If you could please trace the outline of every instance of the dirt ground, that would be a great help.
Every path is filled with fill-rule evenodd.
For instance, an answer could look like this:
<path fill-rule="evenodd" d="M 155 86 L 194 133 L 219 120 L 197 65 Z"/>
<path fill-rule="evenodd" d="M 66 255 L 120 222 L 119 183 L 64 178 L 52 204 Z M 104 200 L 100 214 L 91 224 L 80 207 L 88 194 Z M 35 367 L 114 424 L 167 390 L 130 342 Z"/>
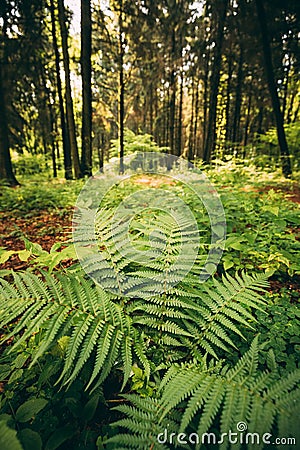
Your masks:
<path fill-rule="evenodd" d="M 0 246 L 10 250 L 21 250 L 25 248 L 22 235 L 33 242 L 40 244 L 44 250 L 49 251 L 54 243 L 60 241 L 65 241 L 70 237 L 72 222 L 72 209 L 68 210 L 60 210 L 51 212 L 45 211 L 39 211 L 34 215 L 29 218 L 15 217 L 12 215 L 8 215 L 2 212 L 0 214 Z M 17 255 L 12 255 L 10 259 L 5 263 L 0 265 L 0 270 L 5 269 L 24 270 L 28 266 L 27 262 L 20 261 Z"/>

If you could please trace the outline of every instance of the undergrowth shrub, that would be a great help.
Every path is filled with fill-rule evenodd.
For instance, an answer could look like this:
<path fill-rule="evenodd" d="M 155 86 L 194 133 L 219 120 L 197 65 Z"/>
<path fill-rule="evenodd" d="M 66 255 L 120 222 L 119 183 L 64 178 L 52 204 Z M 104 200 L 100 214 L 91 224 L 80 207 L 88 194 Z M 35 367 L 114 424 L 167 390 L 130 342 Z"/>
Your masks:
<path fill-rule="evenodd" d="M 178 260 L 178 229 L 161 214 L 155 219 L 156 239 L 149 244 L 152 220 L 132 223 L 131 236 L 136 248 L 162 251 L 162 257 L 146 265 L 142 260 L 132 262 L 123 256 L 131 250 L 122 233 L 111 233 L 109 208 L 120 200 L 120 193 L 116 192 L 108 199 L 107 208 L 98 211 L 96 231 L 99 248 L 106 263 L 102 267 L 98 259 L 86 261 L 101 277 L 101 287 L 93 282 L 77 263 L 66 269 L 55 270 L 60 254 L 34 254 L 38 263 L 26 272 L 8 273 L 0 279 L 0 318 L 3 350 L 0 364 L 1 402 L 0 429 L 11 437 L 11 441 L 17 450 L 62 449 L 145 449 L 179 448 L 181 444 L 174 436 L 181 434 L 216 432 L 217 438 L 231 429 L 235 432 L 237 422 L 245 422 L 251 433 L 270 433 L 274 436 L 296 436 L 295 418 L 299 416 L 299 383 L 300 373 L 295 364 L 283 367 L 276 344 L 278 340 L 275 329 L 268 335 L 270 315 L 276 306 L 269 304 L 267 274 L 257 262 L 258 256 L 244 257 L 241 248 L 245 243 L 248 221 L 257 206 L 267 206 L 258 199 L 254 207 L 250 200 L 242 207 L 240 199 L 225 199 L 231 228 L 225 258 L 231 252 L 239 252 L 242 263 L 237 273 L 228 273 L 232 268 L 221 263 L 215 276 L 205 283 L 200 283 L 199 275 L 203 261 L 201 252 L 209 244 L 209 235 L 203 232 L 199 254 L 190 272 L 178 280 L 175 275 L 185 272 L 187 259 Z M 248 242 L 260 252 L 270 222 L 284 230 L 286 225 L 277 223 L 270 208 L 254 216 L 253 228 L 256 238 Z M 166 428 L 168 437 L 175 432 L 172 442 L 159 443 L 158 437 Z M 207 220 L 198 206 L 196 215 L 200 230 Z M 145 289 L 145 280 L 150 292 L 159 283 L 159 292 L 151 296 Z M 193 202 L 188 193 L 175 186 L 182 193 L 185 202 Z M 261 217 L 266 225 L 259 235 L 259 221 Z M 115 282 L 130 275 L 130 283 Z M 189 443 L 183 448 L 201 448 L 195 443 Z M 252 265 L 253 274 L 245 272 L 246 264 Z M 160 245 L 160 231 L 165 237 L 164 246 Z M 269 236 L 268 246 L 278 237 Z M 127 193 L 140 188 L 128 187 Z M 118 245 L 122 245 L 122 254 L 117 252 Z M 297 251 L 297 243 L 292 241 L 293 249 Z M 294 210 L 290 212 L 290 219 L 295 217 Z M 234 209 L 238 214 L 234 225 Z M 177 270 L 171 270 L 175 260 Z M 284 322 L 282 326 L 288 327 L 290 322 Z M 219 448 L 228 448 L 224 442 Z M 253 448 L 243 444 L 241 448 Z"/>

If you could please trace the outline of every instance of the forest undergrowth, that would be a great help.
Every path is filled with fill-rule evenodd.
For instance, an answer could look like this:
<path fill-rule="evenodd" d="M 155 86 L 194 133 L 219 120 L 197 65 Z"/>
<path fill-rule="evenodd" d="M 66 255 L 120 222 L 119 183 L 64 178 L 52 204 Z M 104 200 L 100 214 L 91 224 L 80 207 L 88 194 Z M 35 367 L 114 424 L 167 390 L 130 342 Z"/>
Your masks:
<path fill-rule="evenodd" d="M 219 439 L 221 434 L 244 422 L 250 432 L 298 440 L 297 420 L 299 409 L 300 299 L 300 205 L 298 180 L 285 180 L 278 174 L 227 163 L 206 172 L 220 194 L 226 216 L 227 235 L 225 249 L 212 279 L 199 284 L 197 260 L 189 274 L 174 285 L 171 272 L 164 292 L 149 298 L 135 285 L 135 295 L 117 294 L 96 286 L 84 273 L 78 262 L 70 237 L 72 221 L 72 209 L 84 181 L 43 181 L 36 176 L 24 178 L 20 188 L 3 188 L 0 195 L 0 290 L 1 300 L 0 423 L 0 448 L 7 450 L 97 449 L 238 448 L 229 442 L 216 446 L 214 442 L 197 443 L 195 438 L 211 432 Z M 202 207 L 180 183 L 166 183 L 164 178 L 150 174 L 124 183 L 112 190 L 103 207 L 103 217 L 99 219 L 99 245 L 117 266 L 117 273 L 138 274 L 148 280 L 166 275 L 177 251 L 176 232 L 162 216 L 140 217 L 144 227 L 133 230 L 137 245 L 144 249 L 146 236 L 154 218 L 169 238 L 169 254 L 148 267 L 116 259 L 104 219 L 125 195 L 149 187 L 171 189 L 191 207 L 201 232 L 200 253 L 207 251 L 210 235 L 206 230 L 208 222 Z M 241 442 L 239 448 L 267 448 L 261 440 L 256 447 Z M 175 437 L 184 432 L 188 442 L 184 445 Z M 283 448 L 296 448 L 292 440 Z"/>

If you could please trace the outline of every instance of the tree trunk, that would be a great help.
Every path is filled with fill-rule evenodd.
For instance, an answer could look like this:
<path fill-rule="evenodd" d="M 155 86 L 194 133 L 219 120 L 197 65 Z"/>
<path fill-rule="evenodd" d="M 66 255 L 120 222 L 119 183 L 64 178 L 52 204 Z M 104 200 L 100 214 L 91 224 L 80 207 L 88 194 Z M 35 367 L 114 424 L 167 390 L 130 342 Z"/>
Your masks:
<path fill-rule="evenodd" d="M 56 29 L 56 22 L 54 10 L 54 0 L 50 0 L 51 27 L 52 38 L 55 57 L 56 76 L 59 105 L 60 117 L 62 136 L 63 149 L 64 161 L 64 170 L 66 179 L 72 179 L 72 161 L 66 124 L 64 108 L 64 103 L 62 93 L 62 85 L 60 73 L 60 60 L 57 40 Z"/>
<path fill-rule="evenodd" d="M 209 51 L 206 55 L 206 61 L 205 68 L 203 84 L 204 82 L 203 103 L 203 122 L 202 133 L 203 137 L 202 148 L 202 158 L 204 157 L 205 147 L 207 139 L 208 113 L 208 90 L 209 68 L 209 61 L 210 53 Z"/>
<path fill-rule="evenodd" d="M 198 125 L 199 115 L 198 111 L 199 105 L 199 80 L 197 80 L 196 83 L 196 87 L 195 106 L 195 110 L 194 114 L 195 118 L 194 123 L 193 137 L 193 141 L 194 155 L 200 156 L 199 155 L 199 149 L 197 146 L 197 141 Z"/>
<path fill-rule="evenodd" d="M 170 59 L 171 68 L 170 81 L 170 138 L 170 151 L 173 156 L 177 153 L 175 149 L 175 126 L 176 104 L 176 78 L 175 69 L 174 64 L 175 66 L 175 62 L 176 40 L 175 31 L 173 28 L 172 35 L 172 45 Z"/>
<path fill-rule="evenodd" d="M 91 74 L 92 70 L 91 63 L 91 34 L 92 30 L 91 9 L 90 0 L 81 0 L 81 63 L 82 85 L 82 146 L 81 169 L 83 175 L 92 176 L 92 102 L 91 79 Z"/>
<path fill-rule="evenodd" d="M 211 82 L 208 123 L 207 132 L 207 138 L 205 144 L 203 159 L 206 163 L 210 162 L 212 153 L 214 152 L 216 139 L 216 121 L 217 109 L 218 91 L 220 78 L 222 55 L 222 48 L 224 37 L 224 27 L 226 19 L 228 0 L 220 0 L 220 6 L 214 5 L 215 8 L 220 10 L 219 14 L 218 27 L 215 43 L 215 51 L 212 71 Z"/>
<path fill-rule="evenodd" d="M 3 82 L 3 69 L 2 67 L 3 63 L 0 59 L 0 180 L 9 185 L 13 187 L 19 185 L 19 184 L 13 172 L 12 164 L 11 160 L 9 142 L 9 136 L 7 120 L 6 111 L 6 102 L 4 89 Z"/>
<path fill-rule="evenodd" d="M 226 97 L 225 118 L 225 143 L 229 144 L 230 138 L 230 117 L 231 97 L 231 90 L 232 78 L 233 72 L 232 61 L 231 57 L 229 57 L 228 62 L 228 75 L 226 91 Z"/>
<path fill-rule="evenodd" d="M 177 151 L 176 154 L 178 157 L 181 156 L 182 152 L 182 131 L 183 111 L 183 72 L 181 72 L 180 94 L 179 97 L 179 108 L 178 127 L 177 147 Z"/>
<path fill-rule="evenodd" d="M 194 124 L 194 111 L 195 95 L 195 91 L 194 87 L 195 85 L 195 81 L 193 77 L 192 82 L 192 94 L 191 113 L 189 129 L 188 151 L 188 161 L 192 162 L 194 158 L 193 136 Z"/>
<path fill-rule="evenodd" d="M 234 116 L 231 141 L 233 142 L 233 146 L 236 147 L 236 144 L 239 142 L 240 138 L 239 134 L 240 124 L 241 103 L 242 97 L 242 92 L 243 70 L 243 50 L 242 47 L 240 50 L 240 54 L 238 66 L 237 81 L 235 101 Z"/>
<path fill-rule="evenodd" d="M 123 30 L 123 0 L 120 0 L 119 23 L 119 142 L 120 148 L 119 152 L 120 164 L 120 174 L 124 174 L 124 96 L 125 92 L 124 71 L 124 53 Z"/>
<path fill-rule="evenodd" d="M 282 164 L 282 171 L 284 176 L 288 177 L 292 174 L 291 161 L 284 128 L 283 115 L 281 109 L 275 81 L 271 50 L 268 34 L 267 20 L 263 0 L 255 0 L 256 4 L 258 19 L 261 30 L 262 44 L 267 78 L 273 109 L 276 121 L 277 133 L 281 156 Z"/>
<path fill-rule="evenodd" d="M 70 148 L 72 157 L 74 170 L 74 174 L 76 179 L 80 178 L 82 176 L 80 167 L 76 134 L 75 122 L 73 105 L 71 85 L 70 78 L 70 69 L 68 47 L 68 34 L 66 24 L 65 11 L 64 4 L 63 0 L 58 0 L 58 5 L 59 19 L 61 35 L 62 42 L 63 60 L 65 76 L 66 92 L 66 106 L 67 124 L 69 139 Z"/>
<path fill-rule="evenodd" d="M 247 157 L 246 156 L 246 148 L 248 141 L 248 137 L 250 122 L 250 117 L 252 98 L 252 92 L 250 91 L 248 99 L 247 109 L 246 116 L 245 129 L 244 134 L 244 138 L 243 145 L 244 149 L 243 158 Z"/>

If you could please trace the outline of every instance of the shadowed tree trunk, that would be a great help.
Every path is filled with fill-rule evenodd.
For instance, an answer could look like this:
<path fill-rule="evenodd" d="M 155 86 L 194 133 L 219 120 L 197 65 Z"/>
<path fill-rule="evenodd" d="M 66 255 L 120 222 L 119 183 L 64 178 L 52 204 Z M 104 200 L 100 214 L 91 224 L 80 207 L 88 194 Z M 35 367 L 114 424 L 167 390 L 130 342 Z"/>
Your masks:
<path fill-rule="evenodd" d="M 54 1 L 50 0 L 51 26 L 51 30 L 54 52 L 55 57 L 56 77 L 57 88 L 59 103 L 60 118 L 62 135 L 63 150 L 64 160 L 64 170 L 66 179 L 72 179 L 72 161 L 67 130 L 65 117 L 63 96 L 62 95 L 62 85 L 60 73 L 60 60 L 57 40 L 56 29 L 56 22 L 54 10 Z"/>
<path fill-rule="evenodd" d="M 240 120 L 241 110 L 242 92 L 243 70 L 243 64 L 244 60 L 243 55 L 243 50 L 241 47 L 240 52 L 239 61 L 238 66 L 237 81 L 235 101 L 234 116 L 231 141 L 236 149 L 236 144 L 238 144 L 240 140 Z"/>
<path fill-rule="evenodd" d="M 275 81 L 273 64 L 270 44 L 268 34 L 268 29 L 266 15 L 263 0 L 255 0 L 256 4 L 258 20 L 260 25 L 265 67 L 267 78 L 270 95 L 271 97 L 273 110 L 276 121 L 277 135 L 279 144 L 282 163 L 282 172 L 285 177 L 289 177 L 292 173 L 289 150 L 288 147 L 284 128 L 283 115 L 281 109 L 276 85 Z"/>
<path fill-rule="evenodd" d="M 182 150 L 182 133 L 183 109 L 183 73 L 181 73 L 180 91 L 179 102 L 179 108 L 178 127 L 178 131 L 177 146 L 177 150 L 176 154 L 177 156 L 181 156 Z"/>
<path fill-rule="evenodd" d="M 82 174 L 90 176 L 92 175 L 92 102 L 91 79 L 91 74 L 92 70 L 91 65 L 91 36 L 92 28 L 90 0 L 81 0 L 81 63 L 82 85 L 82 103 L 83 101 L 82 110 L 82 149 L 81 166 Z"/>
<path fill-rule="evenodd" d="M 211 88 L 209 106 L 209 110 L 207 131 L 207 135 L 204 150 L 203 160 L 208 163 L 210 162 L 211 156 L 215 148 L 216 138 L 216 121 L 217 109 L 218 91 L 220 79 L 222 54 L 222 48 L 224 37 L 224 28 L 226 17 L 228 4 L 228 0 L 220 0 L 214 7 L 218 13 L 218 27 L 215 42 L 215 50 L 214 57 L 211 80 Z"/>
<path fill-rule="evenodd" d="M 171 68 L 170 81 L 170 103 L 169 101 L 170 109 L 170 127 L 169 125 L 170 131 L 170 153 L 174 155 L 178 152 L 175 151 L 175 125 L 176 103 L 176 80 L 175 69 L 174 64 L 175 66 L 175 62 L 176 40 L 175 31 L 173 28 L 172 35 L 172 43 L 170 59 Z"/>
<path fill-rule="evenodd" d="M 119 152 L 120 164 L 120 174 L 124 174 L 124 112 L 124 96 L 125 92 L 124 71 L 124 55 L 123 22 L 123 0 L 120 0 L 119 23 L 119 142 L 120 148 Z"/>
<path fill-rule="evenodd" d="M 70 77 L 70 69 L 68 47 L 68 32 L 67 32 L 64 3 L 63 0 L 58 0 L 58 5 L 59 19 L 61 34 L 62 44 L 63 58 L 64 70 L 65 74 L 66 94 L 66 108 L 67 124 L 69 139 L 70 148 L 72 157 L 74 170 L 74 174 L 76 179 L 80 178 L 82 176 L 80 167 L 76 134 L 74 114 L 72 95 Z"/>
<path fill-rule="evenodd" d="M 3 69 L 2 67 L 3 63 L 0 59 L 0 180 L 13 187 L 19 185 L 19 184 L 13 172 L 12 164 L 11 160 L 9 144 L 9 139 L 7 119 L 6 112 L 6 105 L 4 89 L 3 82 Z"/>

